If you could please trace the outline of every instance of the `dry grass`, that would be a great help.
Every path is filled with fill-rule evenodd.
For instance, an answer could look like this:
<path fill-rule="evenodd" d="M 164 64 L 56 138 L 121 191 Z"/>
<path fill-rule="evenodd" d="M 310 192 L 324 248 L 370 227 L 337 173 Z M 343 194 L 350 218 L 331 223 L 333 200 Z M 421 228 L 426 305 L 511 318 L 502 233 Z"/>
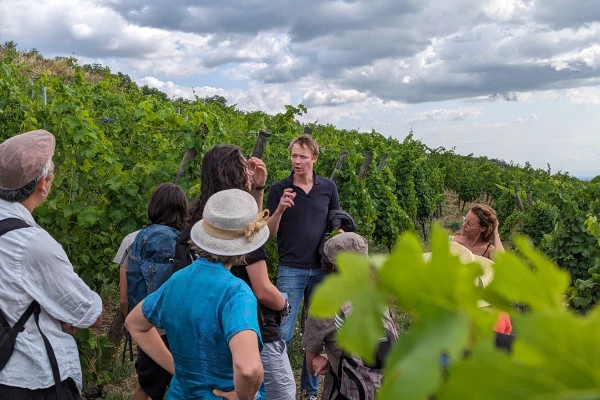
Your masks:
<path fill-rule="evenodd" d="M 48 74 L 51 76 L 63 78 L 67 82 L 74 78 L 76 70 L 77 60 L 73 57 L 56 57 L 53 59 L 46 59 L 38 50 L 34 49 L 27 51 L 16 49 L 17 43 L 11 42 L 6 42 L 0 45 L 0 58 L 2 58 L 10 51 L 17 50 L 13 59 L 13 63 L 25 65 L 25 71 L 29 77 L 33 80 L 44 74 Z M 83 68 L 82 72 L 87 82 L 92 83 L 97 83 L 105 78 L 105 74 L 98 69 L 92 70 Z"/>
<path fill-rule="evenodd" d="M 460 229 L 460 224 L 462 224 L 462 218 L 474 204 L 486 204 L 483 197 L 478 199 L 474 202 L 467 202 L 464 206 L 464 210 L 462 204 L 458 206 L 458 197 L 456 193 L 452 191 L 446 190 L 445 193 L 445 200 L 442 206 L 442 217 L 436 221 L 441 223 L 443 227 L 451 231 L 452 232 Z"/>
<path fill-rule="evenodd" d="M 136 385 L 136 376 L 134 367 L 132 361 L 131 363 L 127 358 L 126 362 L 126 366 L 129 363 L 131 367 L 131 373 L 127 377 L 120 381 L 106 386 L 104 389 L 105 399 L 108 400 L 128 400 L 132 398 Z"/>

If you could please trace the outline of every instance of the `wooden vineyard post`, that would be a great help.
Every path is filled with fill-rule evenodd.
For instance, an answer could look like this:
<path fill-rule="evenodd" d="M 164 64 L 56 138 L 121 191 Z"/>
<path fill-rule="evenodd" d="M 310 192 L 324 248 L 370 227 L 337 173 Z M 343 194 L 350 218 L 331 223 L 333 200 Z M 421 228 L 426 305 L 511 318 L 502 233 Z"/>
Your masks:
<path fill-rule="evenodd" d="M 530 191 L 527 195 L 527 197 L 528 205 L 532 207 L 534 206 L 533 195 L 534 194 Z"/>
<path fill-rule="evenodd" d="M 187 150 L 182 159 L 179 165 L 173 181 L 173 183 L 177 184 L 179 180 L 185 175 L 185 167 L 187 163 L 194 159 L 197 154 L 197 149 L 193 146 Z M 198 132 L 196 133 L 196 137 L 200 136 L 205 137 L 208 133 L 208 128 L 207 124 L 203 122 L 200 126 Z"/>
<path fill-rule="evenodd" d="M 271 135 L 271 133 L 267 131 L 263 130 L 262 130 L 260 131 L 259 131 L 257 139 L 252 153 L 252 157 L 262 158 L 263 155 L 266 149 L 268 139 Z"/>
<path fill-rule="evenodd" d="M 518 192 L 519 191 L 515 191 L 515 196 L 517 203 L 518 206 L 520 211 L 524 211 L 524 206 L 521 198 Z"/>
<path fill-rule="evenodd" d="M 373 158 L 373 153 L 371 152 L 367 152 L 364 157 L 364 160 L 360 170 L 359 173 L 358 179 L 360 180 L 364 180 L 368 172 L 368 169 L 371 162 Z"/>
<path fill-rule="evenodd" d="M 119 306 L 113 319 L 108 332 L 108 339 L 112 342 L 118 347 L 124 335 L 123 325 L 125 318 Z"/>
<path fill-rule="evenodd" d="M 381 159 L 377 169 L 380 173 L 382 171 L 385 166 L 387 161 L 388 153 L 384 153 Z"/>
<path fill-rule="evenodd" d="M 330 177 L 330 179 L 334 181 L 335 183 L 337 176 L 338 172 L 342 169 L 345 159 L 348 155 L 348 151 L 346 150 L 342 150 L 339 158 Z"/>

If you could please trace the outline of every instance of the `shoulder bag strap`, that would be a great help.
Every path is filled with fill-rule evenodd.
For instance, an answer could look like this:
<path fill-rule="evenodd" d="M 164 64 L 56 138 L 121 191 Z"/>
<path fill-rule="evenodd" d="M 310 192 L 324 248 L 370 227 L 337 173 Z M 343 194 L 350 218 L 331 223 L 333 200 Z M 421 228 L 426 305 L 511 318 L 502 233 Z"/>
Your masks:
<path fill-rule="evenodd" d="M 5 218 L 7 219 L 0 220 L 0 236 L 4 235 L 4 234 L 14 230 L 29 227 L 31 226 L 24 221 L 18 218 Z"/>
<path fill-rule="evenodd" d="M 2 310 L 0 310 L 0 322 L 6 330 L 10 336 L 13 342 L 15 341 L 18 334 L 24 330 L 24 326 L 26 322 L 30 317 L 33 313 L 34 307 L 33 302 L 21 316 L 12 328 L 10 326 L 8 322 L 5 318 L 3 314 Z"/>
<path fill-rule="evenodd" d="M 35 301 L 33 302 L 34 308 L 34 316 L 37 327 L 43 339 L 46 349 L 52 370 L 55 382 L 55 387 L 57 398 L 58 400 L 62 400 L 65 398 L 64 395 L 59 369 L 55 354 L 51 345 L 48 339 L 41 330 L 39 323 L 40 305 Z"/>
<path fill-rule="evenodd" d="M 18 333 L 23 331 L 25 323 L 30 317 L 33 312 L 33 302 L 26 310 L 19 319 L 13 327 L 11 328 L 9 324 L 5 318 L 2 311 L 0 309 L 0 322 L 9 334 L 14 342 Z M 0 221 L 0 236 L 1 236 L 11 231 L 23 228 L 30 227 L 26 222 L 18 218 L 7 218 Z"/>
<path fill-rule="evenodd" d="M 40 307 L 38 301 L 33 301 L 11 330 L 11 334 L 14 338 L 18 333 L 22 331 L 26 322 L 30 317 L 33 312 L 36 324 L 36 325 L 44 342 L 54 377 L 56 394 L 58 400 L 62 400 L 65 398 L 60 378 L 60 374 L 57 361 L 52 347 L 48 339 L 41 330 L 39 322 Z M 0 236 L 14 230 L 29 227 L 31 226 L 19 218 L 8 218 L 0 221 Z M 0 311 L 1 322 L 3 326 L 9 325 Z"/>

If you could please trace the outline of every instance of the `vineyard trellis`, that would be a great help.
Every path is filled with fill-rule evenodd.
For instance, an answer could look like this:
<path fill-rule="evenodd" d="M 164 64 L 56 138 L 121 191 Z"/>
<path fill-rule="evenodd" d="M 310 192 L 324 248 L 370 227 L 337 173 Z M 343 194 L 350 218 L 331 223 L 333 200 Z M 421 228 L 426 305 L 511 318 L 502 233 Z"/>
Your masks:
<path fill-rule="evenodd" d="M 203 154 L 215 144 L 230 143 L 238 145 L 246 155 L 261 156 L 269 169 L 268 185 L 289 175 L 288 142 L 299 133 L 305 132 L 315 136 L 322 150 L 316 168 L 317 174 L 333 177 L 338 185 L 342 207 L 356 219 L 362 234 L 379 248 L 392 252 L 400 234 L 407 231 L 419 232 L 422 239 L 428 239 L 431 222 L 442 213 L 441 207 L 446 190 L 456 192 L 461 207 L 479 198 L 493 205 L 501 221 L 501 234 L 508 239 L 515 233 L 525 234 L 553 261 L 570 273 L 570 287 L 566 293 L 571 309 L 584 313 L 600 300 L 598 285 L 600 250 L 597 223 L 593 218 L 600 210 L 600 183 L 581 181 L 564 173 L 513 164 L 481 157 L 457 155 L 453 149 L 429 148 L 409 132 L 402 141 L 373 132 L 362 132 L 314 123 L 303 125 L 297 119 L 307 111 L 303 105 L 286 105 L 283 112 L 272 116 L 260 111 L 244 112 L 221 101 L 170 99 L 158 91 L 139 87 L 125 75 L 100 68 L 101 76 L 89 77 L 90 68 L 80 66 L 71 58 L 72 74 L 57 76 L 48 71 L 34 75 L 15 50 L 0 51 L 0 141 L 17 133 L 44 127 L 57 137 L 55 190 L 36 212 L 36 220 L 61 242 L 82 279 L 99 291 L 118 280 L 118 267 L 111 260 L 123 237 L 144 224 L 147 202 L 152 189 L 161 182 L 176 181 L 193 199 L 199 192 L 199 170 Z M 84 352 L 97 352 L 90 360 L 102 359 L 100 346 L 111 347 L 110 342 L 98 339 L 92 347 L 90 336 L 77 339 Z M 276 276 L 276 249 L 268 245 L 270 276 Z M 87 379 L 105 380 L 101 373 Z"/>

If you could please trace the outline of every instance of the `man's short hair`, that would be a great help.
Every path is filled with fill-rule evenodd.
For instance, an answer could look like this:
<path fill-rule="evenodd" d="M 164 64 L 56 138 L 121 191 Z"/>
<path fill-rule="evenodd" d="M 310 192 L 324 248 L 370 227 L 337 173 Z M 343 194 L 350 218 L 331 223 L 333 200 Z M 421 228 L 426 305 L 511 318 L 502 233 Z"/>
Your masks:
<path fill-rule="evenodd" d="M 313 156 L 317 157 L 319 154 L 319 146 L 316 140 L 311 136 L 307 134 L 303 134 L 292 140 L 288 148 L 291 154 L 292 148 L 296 143 L 303 147 L 307 147 L 311 152 Z"/>

